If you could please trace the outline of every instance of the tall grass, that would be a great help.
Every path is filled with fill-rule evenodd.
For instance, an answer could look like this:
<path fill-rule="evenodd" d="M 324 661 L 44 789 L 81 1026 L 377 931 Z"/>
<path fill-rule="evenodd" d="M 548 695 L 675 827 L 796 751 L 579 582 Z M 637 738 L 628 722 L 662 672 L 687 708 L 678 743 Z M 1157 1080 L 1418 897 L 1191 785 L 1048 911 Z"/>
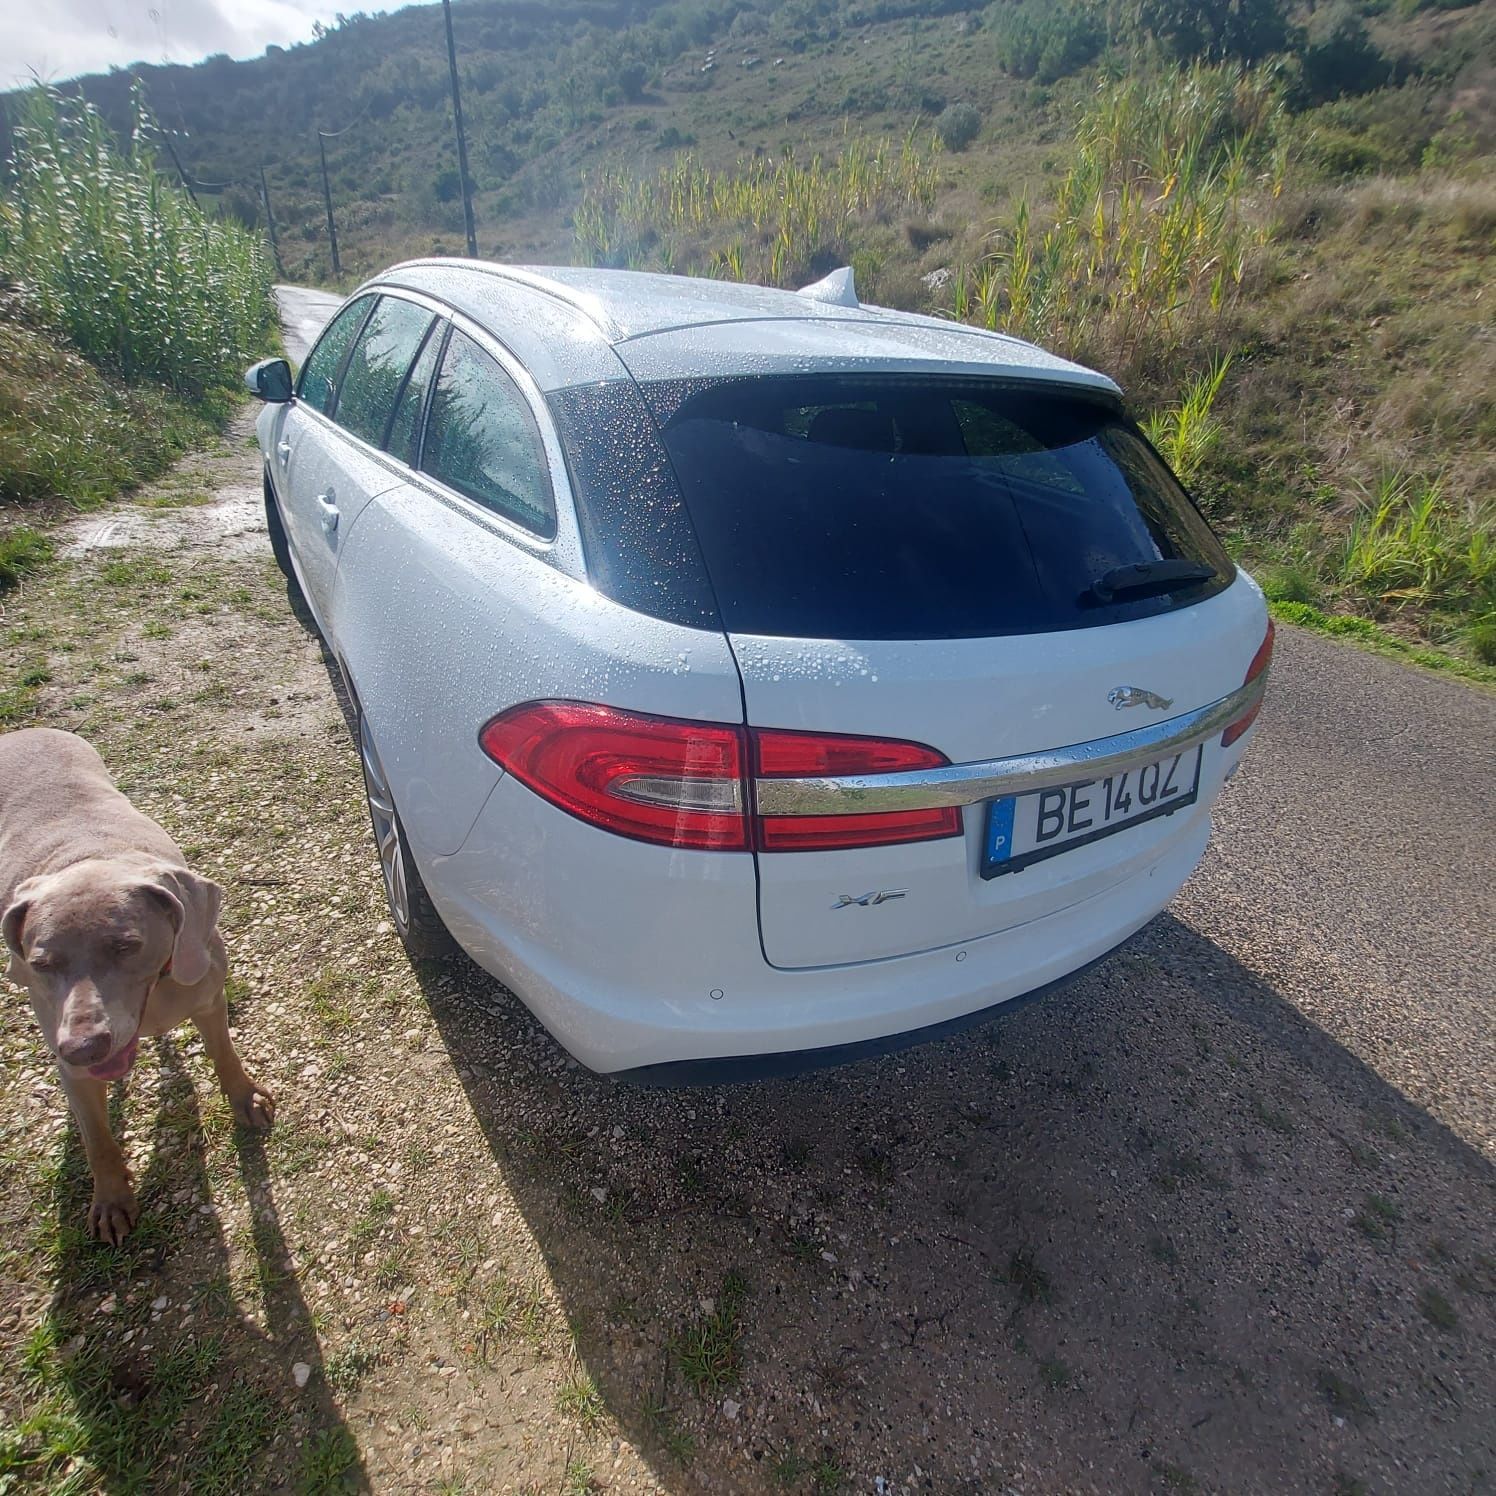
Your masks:
<path fill-rule="evenodd" d="M 1383 608 L 1418 607 L 1496 615 L 1496 510 L 1487 499 L 1482 507 L 1451 503 L 1441 481 L 1388 470 L 1365 495 L 1343 546 L 1340 568 L 1341 581 Z"/>
<path fill-rule="evenodd" d="M 255 239 L 235 223 L 209 217 L 155 171 L 153 146 L 155 130 L 137 92 L 129 139 L 119 146 L 89 103 L 38 86 L 13 100 L 11 170 L 0 201 L 0 270 L 18 286 L 32 314 L 62 333 L 90 360 L 127 377 L 146 376 L 193 396 L 230 381 L 246 358 L 263 346 L 271 323 L 270 272 Z"/>
<path fill-rule="evenodd" d="M 611 166 L 588 178 L 574 217 L 576 253 L 584 263 L 709 274 L 721 278 L 785 285 L 802 279 L 831 253 L 848 259 L 853 231 L 858 224 L 905 208 L 929 210 L 938 184 L 938 139 L 921 143 L 912 130 L 900 143 L 851 136 L 834 159 L 817 155 L 802 163 L 792 152 L 740 161 L 732 171 L 713 170 L 691 153 L 682 154 L 652 177 L 639 177 L 624 166 Z"/>
<path fill-rule="evenodd" d="M 1279 127 L 1284 106 L 1273 74 L 1227 66 L 1196 65 L 1186 70 L 1102 81 L 1078 125 L 1075 157 L 1058 190 L 1052 222 L 1041 228 L 1028 201 L 1019 200 L 1011 223 L 995 235 L 991 254 L 963 277 L 968 320 L 1071 351 L 1109 350 L 1120 362 L 1144 346 L 1156 352 L 1176 345 L 1187 318 L 1205 308 L 1217 312 L 1240 295 L 1252 252 L 1267 238 L 1267 216 L 1260 207 L 1280 192 L 1287 164 Z"/>
<path fill-rule="evenodd" d="M 1180 400 L 1150 414 L 1144 422 L 1145 433 L 1183 483 L 1189 484 L 1201 468 L 1207 456 L 1218 444 L 1223 433 L 1222 422 L 1213 410 L 1231 362 L 1231 355 L 1214 356 L 1206 371 L 1189 380 Z"/>

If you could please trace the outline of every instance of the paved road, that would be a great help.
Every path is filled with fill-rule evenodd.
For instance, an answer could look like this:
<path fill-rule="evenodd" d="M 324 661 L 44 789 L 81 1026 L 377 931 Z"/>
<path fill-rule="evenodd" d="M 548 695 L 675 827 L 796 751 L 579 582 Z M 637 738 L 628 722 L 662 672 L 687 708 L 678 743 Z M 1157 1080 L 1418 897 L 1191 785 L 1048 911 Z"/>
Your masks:
<path fill-rule="evenodd" d="M 326 322 L 344 298 L 335 293 L 277 284 L 275 291 L 281 317 L 284 345 L 293 366 L 299 366 Z"/>

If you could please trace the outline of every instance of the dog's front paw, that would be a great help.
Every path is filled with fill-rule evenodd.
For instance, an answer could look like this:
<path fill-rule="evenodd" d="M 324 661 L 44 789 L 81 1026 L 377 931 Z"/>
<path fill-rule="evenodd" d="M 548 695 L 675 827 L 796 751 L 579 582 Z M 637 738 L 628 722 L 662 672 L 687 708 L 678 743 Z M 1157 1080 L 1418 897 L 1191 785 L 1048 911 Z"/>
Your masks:
<path fill-rule="evenodd" d="M 88 1230 L 90 1237 L 115 1246 L 120 1245 L 130 1233 L 138 1219 L 140 1206 L 128 1179 L 105 1183 L 96 1181 L 88 1217 Z"/>
<path fill-rule="evenodd" d="M 229 1098 L 236 1119 L 247 1128 L 260 1132 L 268 1131 L 272 1127 L 276 1107 L 275 1098 L 261 1085 L 246 1076 L 246 1087 Z"/>

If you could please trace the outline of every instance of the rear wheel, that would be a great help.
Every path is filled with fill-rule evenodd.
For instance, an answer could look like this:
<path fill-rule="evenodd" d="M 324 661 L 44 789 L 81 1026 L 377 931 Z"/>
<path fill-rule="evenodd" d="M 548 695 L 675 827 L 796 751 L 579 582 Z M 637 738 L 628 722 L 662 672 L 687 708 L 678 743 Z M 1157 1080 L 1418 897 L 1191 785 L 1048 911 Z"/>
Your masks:
<path fill-rule="evenodd" d="M 366 722 L 359 716 L 358 739 L 370 817 L 392 922 L 408 952 L 416 959 L 432 959 L 451 954 L 457 946 L 431 901 L 407 847 L 405 834 L 381 763 Z"/>

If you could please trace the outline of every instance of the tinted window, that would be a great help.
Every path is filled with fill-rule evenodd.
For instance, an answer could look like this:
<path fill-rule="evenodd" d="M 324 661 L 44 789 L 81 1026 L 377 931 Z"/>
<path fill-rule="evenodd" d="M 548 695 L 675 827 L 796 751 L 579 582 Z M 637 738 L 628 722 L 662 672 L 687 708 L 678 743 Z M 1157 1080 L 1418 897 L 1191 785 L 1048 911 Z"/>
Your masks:
<path fill-rule="evenodd" d="M 1185 493 L 1140 435 L 1111 408 L 1063 393 L 984 380 L 837 376 L 737 381 L 690 396 L 662 432 L 726 627 L 734 631 L 821 638 L 973 637 L 1066 629 L 1141 617 L 1197 600 L 1229 584 L 1234 569 Z M 1148 581 L 1119 569 L 1175 561 Z"/>
<path fill-rule="evenodd" d="M 537 426 L 522 393 L 496 361 L 456 329 L 449 338 L 434 391 L 421 454 L 421 468 L 465 496 L 548 538 L 555 533 L 555 512 L 547 465 Z"/>
<path fill-rule="evenodd" d="M 430 332 L 400 396 L 390 429 L 386 447 L 390 454 L 409 466 L 416 467 L 419 451 L 420 423 L 442 345 L 443 324 L 438 324 Z"/>
<path fill-rule="evenodd" d="M 394 297 L 382 297 L 361 331 L 347 363 L 336 408 L 336 420 L 351 433 L 376 446 L 381 445 L 403 380 L 433 319 L 431 313 L 413 303 Z"/>
<path fill-rule="evenodd" d="M 336 385 L 346 353 L 373 302 L 373 297 L 361 297 L 344 308 L 326 328 L 300 371 L 298 386 L 298 399 L 320 411 L 331 414 L 336 402 Z"/>
<path fill-rule="evenodd" d="M 601 593 L 636 611 L 690 628 L 722 627 L 701 554 L 667 456 L 639 387 L 632 380 L 622 379 L 554 391 L 547 397 L 566 457 L 589 580 Z"/>

